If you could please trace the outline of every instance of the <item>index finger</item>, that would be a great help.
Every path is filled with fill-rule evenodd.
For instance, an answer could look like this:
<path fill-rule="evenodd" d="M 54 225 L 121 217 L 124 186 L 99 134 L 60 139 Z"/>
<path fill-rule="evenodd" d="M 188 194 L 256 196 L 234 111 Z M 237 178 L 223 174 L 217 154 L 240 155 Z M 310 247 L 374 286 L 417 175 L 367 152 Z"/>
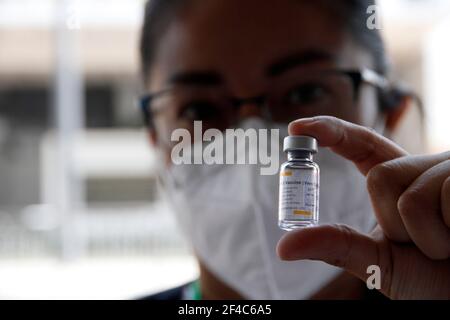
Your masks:
<path fill-rule="evenodd" d="M 328 147 L 334 152 L 353 162 L 362 173 L 366 176 L 370 169 L 380 163 L 407 155 L 407 152 L 388 139 L 375 132 L 374 130 L 345 121 L 334 117 L 326 116 L 319 116 L 311 118 L 304 118 L 291 122 L 289 126 L 289 133 L 293 135 L 308 135 L 316 138 L 322 147 Z"/>

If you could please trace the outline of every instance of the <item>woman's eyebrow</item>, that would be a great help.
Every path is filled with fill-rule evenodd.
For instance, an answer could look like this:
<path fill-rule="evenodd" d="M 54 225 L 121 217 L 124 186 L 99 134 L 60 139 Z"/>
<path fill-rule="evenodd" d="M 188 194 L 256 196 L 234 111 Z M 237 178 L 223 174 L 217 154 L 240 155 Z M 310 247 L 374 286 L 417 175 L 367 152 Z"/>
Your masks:
<path fill-rule="evenodd" d="M 212 71 L 189 71 L 177 73 L 170 77 L 169 84 L 174 85 L 180 85 L 201 86 L 218 86 L 223 84 L 223 79 L 221 75 L 216 72 Z"/>
<path fill-rule="evenodd" d="M 293 68 L 303 65 L 312 63 L 333 61 L 335 57 L 331 53 L 321 50 L 312 49 L 299 53 L 293 54 L 280 59 L 271 64 L 267 69 L 266 73 L 268 77 L 274 77 L 279 75 Z"/>

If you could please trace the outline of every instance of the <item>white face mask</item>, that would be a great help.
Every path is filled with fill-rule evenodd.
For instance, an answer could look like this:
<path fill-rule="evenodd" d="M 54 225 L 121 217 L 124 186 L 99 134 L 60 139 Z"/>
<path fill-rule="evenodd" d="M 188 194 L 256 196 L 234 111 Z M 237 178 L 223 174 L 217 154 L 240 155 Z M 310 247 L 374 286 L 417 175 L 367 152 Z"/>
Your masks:
<path fill-rule="evenodd" d="M 306 299 L 316 292 L 339 273 L 339 269 L 320 262 L 308 261 L 285 262 L 279 259 L 275 250 L 277 242 L 284 232 L 278 226 L 278 175 L 262 176 L 257 165 L 184 165 L 172 167 L 161 174 L 169 200 L 173 205 L 181 227 L 191 242 L 195 251 L 204 264 L 216 275 L 248 299 Z M 321 149 L 315 158 L 321 169 L 320 212 L 320 223 L 344 223 L 358 230 L 366 232 L 370 231 L 375 224 L 368 195 L 365 186 L 365 178 L 356 170 L 352 164 L 326 149 Z M 252 119 L 245 122 L 242 128 L 269 128 L 264 121 Z M 287 135 L 287 126 L 278 126 L 281 140 Z M 280 162 L 284 162 L 285 155 L 280 153 Z"/>

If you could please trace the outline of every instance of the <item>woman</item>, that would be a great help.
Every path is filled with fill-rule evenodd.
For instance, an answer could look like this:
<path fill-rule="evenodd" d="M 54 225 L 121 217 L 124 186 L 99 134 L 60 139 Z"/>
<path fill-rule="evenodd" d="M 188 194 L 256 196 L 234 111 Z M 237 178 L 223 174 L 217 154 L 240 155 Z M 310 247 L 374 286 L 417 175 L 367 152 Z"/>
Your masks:
<path fill-rule="evenodd" d="M 199 261 L 200 279 L 192 285 L 170 292 L 172 298 L 228 299 L 245 298 L 255 299 L 358 298 L 365 295 L 365 284 L 352 276 L 324 264 L 307 261 L 288 263 L 279 260 L 275 252 L 276 243 L 283 233 L 275 226 L 278 197 L 278 176 L 259 176 L 251 166 L 174 166 L 170 159 L 172 146 L 171 133 L 179 127 L 194 132 L 193 121 L 202 121 L 203 129 L 252 128 L 276 128 L 286 135 L 288 123 L 296 119 L 318 116 L 329 116 L 372 128 L 386 135 L 393 131 L 408 105 L 409 95 L 388 84 L 384 77 L 388 71 L 382 40 L 377 31 L 366 29 L 366 9 L 374 1 L 290 0 L 213 0 L 209 1 L 187 0 L 152 0 L 147 5 L 141 43 L 141 57 L 145 88 L 148 93 L 143 102 L 151 140 L 162 156 L 161 180 L 181 225 Z M 321 166 L 321 223 L 345 223 L 362 232 L 369 232 L 375 225 L 364 178 L 346 161 L 327 150 L 322 150 L 317 161 Z M 278 252 L 285 258 L 295 259 L 296 241 L 304 233 L 295 233 L 282 244 Z M 301 124 L 291 130 L 306 130 Z M 312 130 L 311 135 L 321 134 Z"/>

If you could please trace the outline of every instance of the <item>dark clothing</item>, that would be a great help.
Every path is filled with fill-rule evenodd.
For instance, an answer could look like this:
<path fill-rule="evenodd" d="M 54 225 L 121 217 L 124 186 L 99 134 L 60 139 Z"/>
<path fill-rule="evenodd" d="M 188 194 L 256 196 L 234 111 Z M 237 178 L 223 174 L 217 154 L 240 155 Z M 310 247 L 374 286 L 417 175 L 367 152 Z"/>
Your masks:
<path fill-rule="evenodd" d="M 173 288 L 147 296 L 138 299 L 141 300 L 184 300 L 185 298 L 185 294 L 184 294 L 188 287 L 192 285 L 193 282 L 192 282 Z"/>
<path fill-rule="evenodd" d="M 186 300 L 186 292 L 189 287 L 193 285 L 194 282 L 189 282 L 189 283 L 167 290 L 154 294 L 140 298 L 138 300 Z M 373 300 L 377 301 L 388 300 L 388 298 L 382 294 L 377 290 L 369 290 L 367 287 L 364 293 L 363 300 Z"/>

